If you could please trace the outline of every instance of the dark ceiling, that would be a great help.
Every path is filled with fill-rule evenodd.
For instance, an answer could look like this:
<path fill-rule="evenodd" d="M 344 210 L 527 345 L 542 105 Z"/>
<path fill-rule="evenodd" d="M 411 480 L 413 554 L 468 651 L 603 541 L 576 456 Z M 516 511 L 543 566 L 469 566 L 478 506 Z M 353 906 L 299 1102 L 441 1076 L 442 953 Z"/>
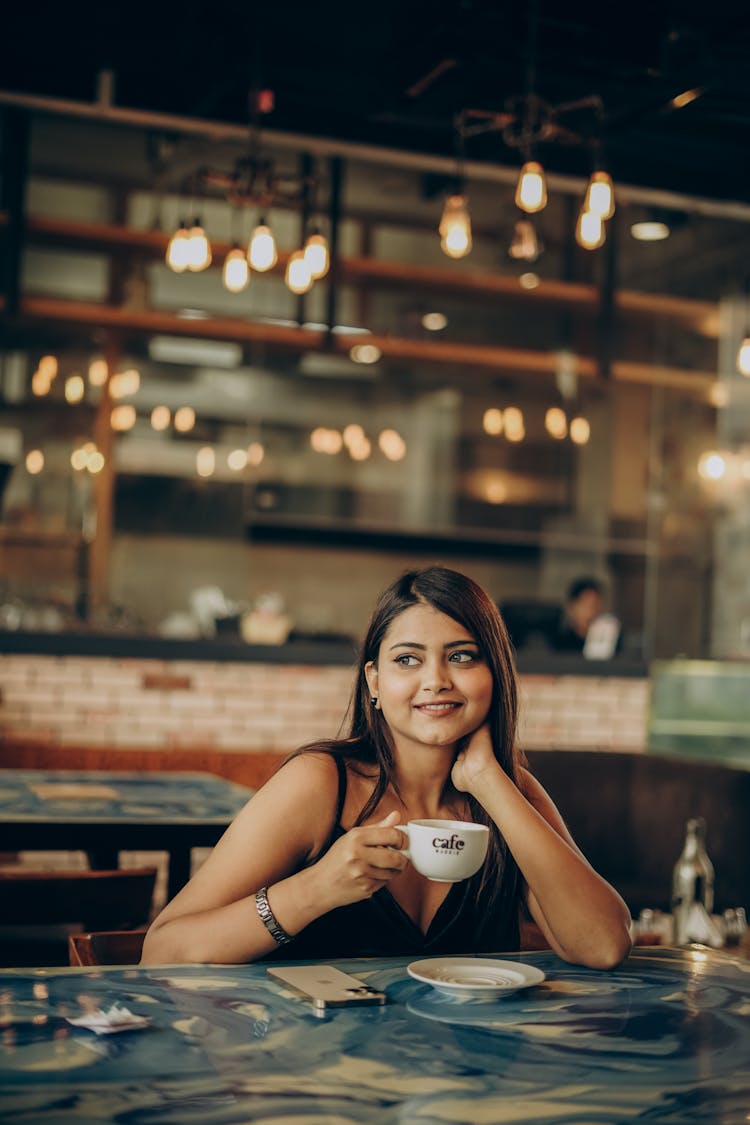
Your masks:
<path fill-rule="evenodd" d="M 251 90 L 264 87 L 274 92 L 274 109 L 262 119 L 265 128 L 366 143 L 427 154 L 451 155 L 456 149 L 455 117 L 463 111 L 480 111 L 465 120 L 476 126 L 492 114 L 507 125 L 466 138 L 465 153 L 469 159 L 517 166 L 522 152 L 515 142 L 528 91 L 541 98 L 547 137 L 536 150 L 548 171 L 584 176 L 591 170 L 591 144 L 600 138 L 615 181 L 698 197 L 750 203 L 747 150 L 750 137 L 750 22 L 747 5 L 628 3 L 617 8 L 588 2 L 493 3 L 488 0 L 381 0 L 366 6 L 340 0 L 242 5 L 225 0 L 172 7 L 136 0 L 124 6 L 74 2 L 45 8 L 43 18 L 31 3 L 17 8 L 13 51 L 7 52 L 0 78 L 1 88 L 92 101 L 99 70 L 115 71 L 115 104 L 239 123 L 250 122 Z M 696 100 L 676 109 L 671 100 L 689 90 L 697 92 Z"/>

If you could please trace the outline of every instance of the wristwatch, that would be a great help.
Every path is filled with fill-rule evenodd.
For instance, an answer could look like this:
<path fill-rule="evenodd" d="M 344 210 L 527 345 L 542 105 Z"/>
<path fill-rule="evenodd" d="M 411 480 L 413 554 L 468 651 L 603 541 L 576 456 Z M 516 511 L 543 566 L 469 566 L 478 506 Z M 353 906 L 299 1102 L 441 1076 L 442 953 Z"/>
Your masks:
<path fill-rule="evenodd" d="M 288 934 L 278 922 L 270 906 L 267 896 L 267 886 L 264 886 L 256 892 L 255 898 L 256 908 L 260 918 L 276 942 L 280 945 L 284 945 L 292 940 L 292 936 Z"/>

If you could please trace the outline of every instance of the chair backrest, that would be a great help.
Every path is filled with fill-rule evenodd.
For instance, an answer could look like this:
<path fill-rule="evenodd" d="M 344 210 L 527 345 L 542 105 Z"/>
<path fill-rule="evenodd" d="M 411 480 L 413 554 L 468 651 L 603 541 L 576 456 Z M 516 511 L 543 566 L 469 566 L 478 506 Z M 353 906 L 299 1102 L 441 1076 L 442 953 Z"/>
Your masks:
<path fill-rule="evenodd" d="M 133 869 L 56 871 L 8 870 L 0 871 L 0 924 L 10 926 L 77 924 L 86 930 L 125 929 L 144 925 L 149 923 L 157 871 L 153 866 Z"/>
<path fill-rule="evenodd" d="M 71 966 L 116 965 L 124 965 L 137 964 L 140 959 L 146 929 L 107 931 L 71 934 L 68 938 L 69 961 Z"/>

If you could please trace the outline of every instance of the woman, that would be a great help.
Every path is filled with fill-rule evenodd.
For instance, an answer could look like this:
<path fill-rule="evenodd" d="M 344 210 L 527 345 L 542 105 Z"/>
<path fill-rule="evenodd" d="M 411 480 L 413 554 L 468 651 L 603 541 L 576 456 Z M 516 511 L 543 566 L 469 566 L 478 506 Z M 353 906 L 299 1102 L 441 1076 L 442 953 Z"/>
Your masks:
<path fill-rule="evenodd" d="M 405 573 L 383 593 L 373 613 L 360 656 L 349 738 L 314 744 L 296 752 L 247 803 L 198 872 L 152 924 L 144 943 L 143 963 L 208 962 L 237 963 L 275 956 L 290 958 L 518 951 L 522 923 L 532 919 L 554 951 L 568 961 L 606 969 L 619 963 L 630 951 L 629 912 L 618 895 L 591 867 L 575 845 L 550 797 L 523 765 L 516 743 L 517 687 L 510 642 L 494 602 L 475 582 L 458 572 L 437 566 Z M 424 817 L 478 821 L 490 827 L 490 843 L 483 867 L 472 878 L 449 885 L 424 879 L 400 851 L 409 842 L 396 825 Z"/>

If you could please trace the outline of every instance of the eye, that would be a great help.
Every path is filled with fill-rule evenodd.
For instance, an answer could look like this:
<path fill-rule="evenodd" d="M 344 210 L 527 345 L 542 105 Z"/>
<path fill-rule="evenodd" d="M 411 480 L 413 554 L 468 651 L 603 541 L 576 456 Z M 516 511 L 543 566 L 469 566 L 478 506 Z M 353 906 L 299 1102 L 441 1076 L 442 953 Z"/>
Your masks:
<path fill-rule="evenodd" d="M 456 663 L 464 664 L 478 661 L 481 658 L 477 650 L 456 650 L 451 653 L 449 658 L 451 662 Z"/>
<path fill-rule="evenodd" d="M 404 653 L 395 658 L 394 663 L 402 667 L 413 667 L 418 664 L 418 659 L 414 654 Z"/>

